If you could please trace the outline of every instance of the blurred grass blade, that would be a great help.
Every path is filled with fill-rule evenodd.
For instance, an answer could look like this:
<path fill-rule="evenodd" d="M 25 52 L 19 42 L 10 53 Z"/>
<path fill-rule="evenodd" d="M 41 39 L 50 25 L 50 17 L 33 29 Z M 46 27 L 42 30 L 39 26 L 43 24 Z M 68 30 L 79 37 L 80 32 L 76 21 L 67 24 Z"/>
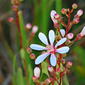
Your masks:
<path fill-rule="evenodd" d="M 31 60 L 29 56 L 30 56 L 25 49 L 22 48 L 20 51 L 20 53 L 21 59 L 25 59 L 27 63 L 27 64 L 31 64 Z"/>
<path fill-rule="evenodd" d="M 16 30 L 16 39 L 17 49 L 18 53 L 20 49 L 20 34 L 18 30 L 18 27 Z"/>
<path fill-rule="evenodd" d="M 64 84 L 62 85 L 69 85 L 68 78 L 67 80 L 67 75 L 65 74 L 63 78 L 63 82 Z"/>
<path fill-rule="evenodd" d="M 48 0 L 42 0 L 41 3 L 42 16 L 42 20 L 41 25 L 42 30 L 41 31 L 45 33 L 47 32 L 48 26 L 48 10 L 47 6 Z"/>
<path fill-rule="evenodd" d="M 28 57 L 30 56 L 26 51 L 26 50 L 22 48 L 20 51 L 20 53 L 23 65 L 23 69 L 25 66 L 25 69 L 24 69 L 26 72 L 27 85 L 33 85 L 32 77 L 33 75 L 33 71 L 32 67 L 33 65 L 30 58 Z"/>
<path fill-rule="evenodd" d="M 16 55 L 15 57 L 14 55 L 13 60 L 13 75 L 15 75 L 17 67 Z"/>
<path fill-rule="evenodd" d="M 19 19 L 20 28 L 21 34 L 22 42 L 23 48 L 27 42 L 27 38 L 25 29 L 24 22 L 23 18 L 22 11 L 19 11 L 18 13 Z"/>
<path fill-rule="evenodd" d="M 5 47 L 8 55 L 11 60 L 13 61 L 13 58 L 15 54 L 14 53 L 10 46 L 8 44 L 6 40 L 4 43 L 4 47 Z"/>
<path fill-rule="evenodd" d="M 13 75 L 12 78 L 12 83 L 13 85 L 17 85 L 16 76 L 17 75 Z"/>
<path fill-rule="evenodd" d="M 19 0 L 21 2 L 25 0 Z"/>
<path fill-rule="evenodd" d="M 62 0 L 56 0 L 56 9 L 57 13 L 61 14 L 62 4 Z"/>
<path fill-rule="evenodd" d="M 17 85 L 26 85 L 24 83 L 24 79 L 23 75 L 22 70 L 21 68 L 18 68 L 17 73 Z"/>
<path fill-rule="evenodd" d="M 17 85 L 17 82 L 16 79 L 17 81 L 16 76 L 17 78 L 16 74 L 17 66 L 16 60 L 16 56 L 14 56 L 13 59 L 13 74 L 12 79 L 13 85 Z"/>
<path fill-rule="evenodd" d="M 29 82 L 28 81 L 29 85 L 34 85 L 32 78 L 33 76 L 33 70 L 30 64 L 28 66 L 28 70 L 27 68 L 28 72 L 28 77 L 27 75 Z"/>

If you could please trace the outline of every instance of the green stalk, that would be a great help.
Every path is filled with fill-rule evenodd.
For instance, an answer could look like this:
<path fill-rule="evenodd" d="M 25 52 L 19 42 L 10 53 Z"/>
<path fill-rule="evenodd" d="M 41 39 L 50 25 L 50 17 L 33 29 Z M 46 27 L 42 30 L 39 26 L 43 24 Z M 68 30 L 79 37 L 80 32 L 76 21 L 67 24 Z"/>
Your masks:
<path fill-rule="evenodd" d="M 40 7 L 37 0 L 33 0 L 34 2 L 34 24 L 38 25 L 38 28 L 40 26 L 39 17 L 39 13 Z"/>
<path fill-rule="evenodd" d="M 42 14 L 40 15 L 42 15 L 41 28 L 42 30 L 41 31 L 45 33 L 46 33 L 48 28 L 48 10 L 47 6 L 48 0 L 42 0 L 41 2 L 41 6 Z"/>
<path fill-rule="evenodd" d="M 20 11 L 18 12 L 19 20 L 20 30 L 21 34 L 19 35 L 21 35 L 22 47 L 26 47 L 25 46 L 27 42 L 27 38 L 25 29 L 24 22 L 23 18 L 22 11 Z"/>
<path fill-rule="evenodd" d="M 23 73 L 21 68 L 18 68 L 17 73 L 17 85 L 25 85 L 25 83 Z"/>
<path fill-rule="evenodd" d="M 32 77 L 33 75 L 33 71 L 32 67 L 33 65 L 30 58 L 29 57 L 30 55 L 26 52 L 27 51 L 22 48 L 20 51 L 20 55 L 22 60 L 23 67 L 24 69 L 24 65 L 26 67 L 25 71 L 27 72 L 26 77 L 27 83 L 30 83 L 29 84 L 29 85 L 33 85 Z M 24 64 L 24 60 L 25 62 L 27 64 Z M 28 85 L 28 84 L 27 84 L 27 85 Z"/>

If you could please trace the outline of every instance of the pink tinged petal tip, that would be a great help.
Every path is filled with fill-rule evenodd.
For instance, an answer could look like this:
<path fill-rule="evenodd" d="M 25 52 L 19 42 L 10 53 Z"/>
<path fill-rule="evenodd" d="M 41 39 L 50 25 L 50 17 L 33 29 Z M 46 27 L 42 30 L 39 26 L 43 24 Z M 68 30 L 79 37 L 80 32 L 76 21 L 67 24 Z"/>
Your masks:
<path fill-rule="evenodd" d="M 63 38 L 57 42 L 55 46 L 56 47 L 60 45 L 61 45 L 66 42 L 67 38 Z"/>
<path fill-rule="evenodd" d="M 69 52 L 69 47 L 67 46 L 63 46 L 65 47 L 62 47 L 58 49 L 56 49 L 56 52 L 63 54 Z"/>
<path fill-rule="evenodd" d="M 52 19 L 54 18 L 56 14 L 57 14 L 55 10 L 52 10 L 50 15 Z"/>
<path fill-rule="evenodd" d="M 81 36 L 85 36 L 85 25 L 84 27 L 81 32 L 80 31 Z"/>
<path fill-rule="evenodd" d="M 78 16 L 82 16 L 83 14 L 83 10 L 79 9 L 81 10 L 78 10 L 77 14 Z"/>
<path fill-rule="evenodd" d="M 51 54 L 50 58 L 50 62 L 52 66 L 56 66 L 56 56 L 53 54 Z"/>
<path fill-rule="evenodd" d="M 32 29 L 32 32 L 35 33 L 38 31 L 38 28 L 35 24 Z"/>
<path fill-rule="evenodd" d="M 38 36 L 41 41 L 42 42 L 47 45 L 48 45 L 48 41 L 46 37 L 43 33 L 39 33 L 39 35 Z"/>
<path fill-rule="evenodd" d="M 58 22 L 55 18 L 56 13 L 57 14 L 55 10 L 52 10 L 50 14 L 51 18 L 54 23 L 58 23 Z"/>
<path fill-rule="evenodd" d="M 46 50 L 46 47 L 40 46 L 42 45 L 35 44 L 31 44 L 30 47 L 31 49 L 36 50 Z"/>
<path fill-rule="evenodd" d="M 63 38 L 65 35 L 65 30 L 64 29 L 60 29 L 60 32 Z"/>
<path fill-rule="evenodd" d="M 46 58 L 46 57 L 50 55 L 50 53 L 43 53 L 42 55 L 38 56 L 36 60 L 35 61 L 36 66 L 37 65 L 44 61 Z"/>
<path fill-rule="evenodd" d="M 50 30 L 49 33 L 49 40 L 51 45 L 53 45 L 55 38 L 55 34 L 53 30 Z"/>

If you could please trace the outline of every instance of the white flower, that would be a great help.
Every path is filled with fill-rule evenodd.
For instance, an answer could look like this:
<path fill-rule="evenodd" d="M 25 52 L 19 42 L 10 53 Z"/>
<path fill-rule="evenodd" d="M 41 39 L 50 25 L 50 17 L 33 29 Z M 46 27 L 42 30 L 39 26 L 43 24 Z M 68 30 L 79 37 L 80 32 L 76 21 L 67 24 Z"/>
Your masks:
<path fill-rule="evenodd" d="M 66 42 L 67 38 L 63 38 L 60 40 L 54 45 L 54 41 L 55 41 L 55 34 L 53 30 L 51 30 L 49 31 L 49 42 L 51 43 L 49 44 L 48 41 L 45 35 L 43 33 L 39 33 L 39 35 L 38 36 L 41 41 L 42 42 L 46 45 L 46 47 L 37 44 L 32 44 L 30 46 L 32 49 L 34 49 L 34 50 L 38 50 L 39 52 L 40 50 L 44 50 L 47 51 L 39 56 L 37 57 L 37 59 L 35 60 L 35 64 L 39 64 L 42 62 L 47 58 L 47 56 L 49 56 L 50 55 L 50 62 L 52 66 L 55 66 L 56 65 L 56 61 L 58 60 L 56 59 L 56 53 L 60 53 L 61 54 L 67 53 L 69 51 L 69 47 L 68 46 L 64 46 L 62 47 L 61 45 L 64 44 Z M 60 46 L 61 46 L 61 47 Z"/>

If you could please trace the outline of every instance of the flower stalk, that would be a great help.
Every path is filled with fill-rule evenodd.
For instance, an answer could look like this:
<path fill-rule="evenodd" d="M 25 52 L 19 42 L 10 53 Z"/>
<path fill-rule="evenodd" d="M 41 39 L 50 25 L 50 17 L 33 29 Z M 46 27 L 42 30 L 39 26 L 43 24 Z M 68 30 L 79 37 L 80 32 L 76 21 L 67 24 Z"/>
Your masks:
<path fill-rule="evenodd" d="M 74 17 L 72 21 L 71 18 L 71 14 L 75 11 L 73 10 L 77 9 L 77 4 L 74 3 L 72 6 L 72 9 L 67 9 L 63 8 L 61 11 L 61 13 L 67 17 L 67 21 L 69 22 L 65 23 L 64 20 L 61 15 L 60 15 L 54 10 L 51 11 L 50 15 L 53 22 L 55 29 L 56 27 L 57 34 L 52 30 L 50 30 L 48 35 L 49 41 L 48 40 L 46 36 L 41 32 L 40 32 L 38 36 L 41 42 L 45 44 L 47 46 L 43 46 L 36 44 L 31 44 L 30 47 L 31 49 L 39 51 L 43 51 L 41 55 L 38 56 L 35 60 L 35 65 L 39 66 L 42 71 L 43 68 L 40 64 L 44 61 L 46 62 L 48 66 L 48 70 L 49 74 L 47 78 L 42 82 L 40 81 L 40 77 L 39 77 L 33 82 L 37 82 L 37 79 L 39 83 L 39 85 L 49 85 L 50 82 L 51 85 L 55 85 L 55 84 L 59 85 L 63 85 L 63 81 L 64 75 L 66 78 L 66 75 L 69 71 L 70 67 L 71 69 L 72 63 L 71 61 L 67 61 L 66 63 L 65 58 L 66 57 L 68 52 L 70 51 L 70 46 L 75 42 L 73 41 L 78 41 L 80 39 L 85 36 L 85 26 L 83 29 L 76 37 L 74 37 L 74 33 L 69 32 L 72 27 L 74 24 L 78 24 L 81 16 L 82 16 L 83 12 L 82 10 L 78 10 L 77 14 Z M 59 29 L 61 28 L 60 24 L 61 24 L 66 28 L 64 29 Z M 49 83 L 45 81 L 50 78 L 52 79 L 49 82 Z M 70 83 L 66 84 L 69 85 L 69 84 Z M 36 85 L 38 85 L 37 83 Z"/>

